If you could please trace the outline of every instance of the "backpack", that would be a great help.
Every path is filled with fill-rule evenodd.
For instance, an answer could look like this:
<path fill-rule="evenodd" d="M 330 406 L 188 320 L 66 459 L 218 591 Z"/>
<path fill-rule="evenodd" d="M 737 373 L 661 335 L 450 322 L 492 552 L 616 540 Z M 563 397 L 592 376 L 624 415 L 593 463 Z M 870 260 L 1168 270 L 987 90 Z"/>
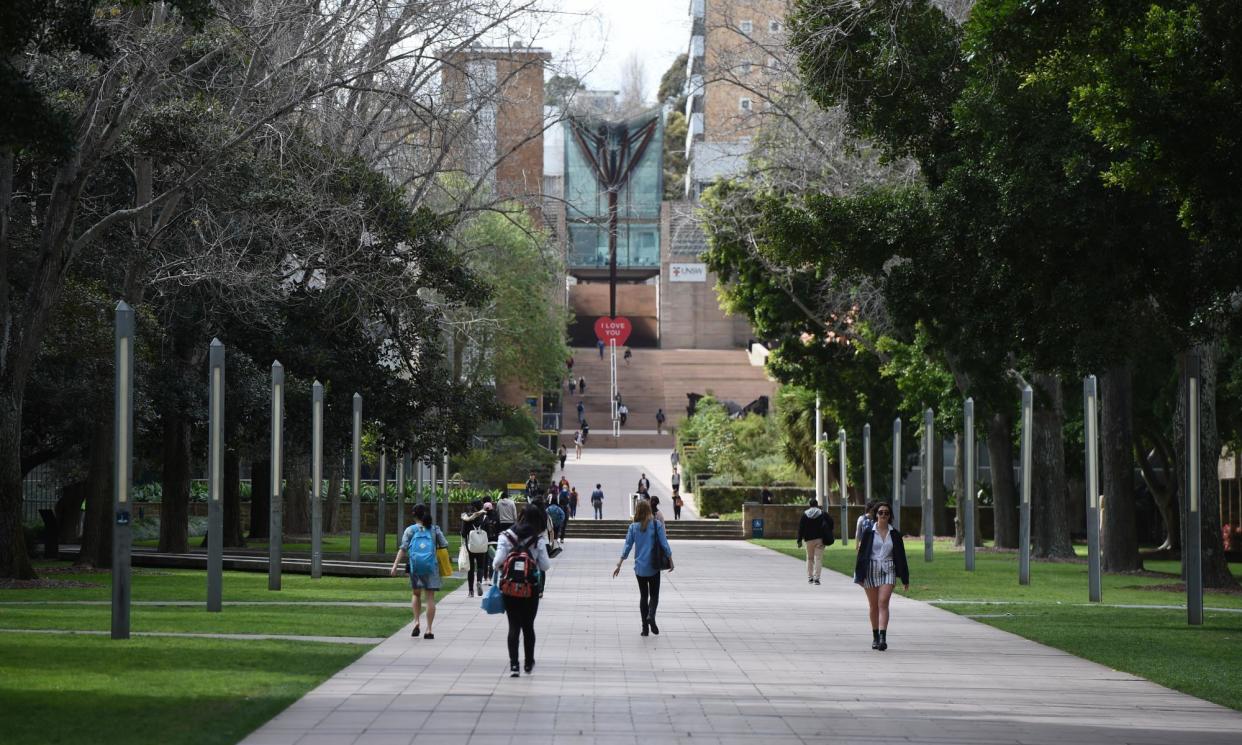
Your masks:
<path fill-rule="evenodd" d="M 469 531 L 467 538 L 467 549 L 469 553 L 479 554 L 487 552 L 488 548 L 489 538 L 487 531 L 483 526 L 485 521 L 481 518 L 475 528 Z"/>
<path fill-rule="evenodd" d="M 835 544 L 835 524 L 832 518 L 827 511 L 823 511 L 822 518 L 824 525 L 824 546 L 827 547 Z"/>
<path fill-rule="evenodd" d="M 439 574 L 439 563 L 436 556 L 436 544 L 434 533 L 429 529 L 421 525 L 415 525 L 407 551 L 409 559 L 409 571 L 413 575 Z"/>
<path fill-rule="evenodd" d="M 538 568 L 530 547 L 538 541 L 538 535 L 533 536 L 524 543 L 519 543 L 516 534 L 512 531 L 506 531 L 505 535 L 509 538 L 511 547 L 502 565 L 500 572 L 500 590 L 504 596 L 519 598 L 528 598 L 534 596 L 538 578 Z"/>

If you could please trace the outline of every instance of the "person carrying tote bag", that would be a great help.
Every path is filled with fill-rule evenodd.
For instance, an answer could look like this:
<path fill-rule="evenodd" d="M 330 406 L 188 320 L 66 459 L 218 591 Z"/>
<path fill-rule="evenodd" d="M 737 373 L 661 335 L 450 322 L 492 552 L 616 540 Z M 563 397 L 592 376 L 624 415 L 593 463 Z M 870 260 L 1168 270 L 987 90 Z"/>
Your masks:
<path fill-rule="evenodd" d="M 639 500 L 635 510 L 634 521 L 628 528 L 624 549 L 612 576 L 617 577 L 626 558 L 634 550 L 634 569 L 640 592 L 639 608 L 642 619 L 642 636 L 660 633 L 656 620 L 656 612 L 658 608 L 661 570 L 673 571 L 672 551 L 667 539 L 663 524 L 654 518 L 651 505 L 647 500 Z"/>

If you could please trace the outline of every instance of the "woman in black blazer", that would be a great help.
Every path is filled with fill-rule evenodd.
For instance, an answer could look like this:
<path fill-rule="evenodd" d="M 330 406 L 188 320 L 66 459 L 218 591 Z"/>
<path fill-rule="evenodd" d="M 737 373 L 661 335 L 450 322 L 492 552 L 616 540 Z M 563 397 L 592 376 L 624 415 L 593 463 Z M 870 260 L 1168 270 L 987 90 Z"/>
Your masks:
<path fill-rule="evenodd" d="M 883 651 L 887 649 L 886 633 L 889 619 L 889 602 L 897 580 L 902 581 L 903 589 L 908 590 L 909 582 L 909 570 L 901 533 L 891 526 L 892 509 L 889 502 L 876 502 L 876 524 L 857 538 L 859 544 L 854 577 L 856 583 L 863 587 L 868 599 L 871 623 L 873 631 L 873 649 Z"/>

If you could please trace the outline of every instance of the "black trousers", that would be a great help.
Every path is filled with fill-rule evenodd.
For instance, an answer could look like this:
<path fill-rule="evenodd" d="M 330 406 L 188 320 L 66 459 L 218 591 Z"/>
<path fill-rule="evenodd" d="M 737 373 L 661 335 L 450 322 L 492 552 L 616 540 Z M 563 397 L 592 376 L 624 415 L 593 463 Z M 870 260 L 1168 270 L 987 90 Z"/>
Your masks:
<path fill-rule="evenodd" d="M 651 576 L 642 576 L 636 575 L 640 593 L 640 612 L 645 627 L 651 621 L 655 620 L 659 600 L 660 584 L 660 576 L 658 572 Z"/>
<path fill-rule="evenodd" d="M 469 561 L 468 578 L 468 587 L 473 588 L 476 583 L 480 583 L 487 578 L 486 568 L 488 564 L 488 552 L 478 553 L 468 552 Z"/>
<path fill-rule="evenodd" d="M 506 596 L 503 599 L 509 629 L 507 641 L 510 664 L 517 665 L 519 661 L 518 651 L 519 635 L 523 643 L 526 662 L 534 662 L 534 650 L 536 638 L 534 628 L 534 623 L 538 610 L 539 598 L 535 596 L 528 598 L 517 598 Z"/>

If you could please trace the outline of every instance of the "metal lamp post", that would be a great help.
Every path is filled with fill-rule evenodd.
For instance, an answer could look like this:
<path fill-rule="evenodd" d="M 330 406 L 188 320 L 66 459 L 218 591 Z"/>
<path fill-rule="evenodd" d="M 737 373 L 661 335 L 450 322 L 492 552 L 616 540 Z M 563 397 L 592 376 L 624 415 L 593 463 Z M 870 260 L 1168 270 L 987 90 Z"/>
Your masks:
<path fill-rule="evenodd" d="M 1186 420 L 1185 424 L 1186 452 L 1186 501 L 1185 546 L 1184 557 L 1186 580 L 1188 625 L 1200 626 L 1204 621 L 1203 593 L 1200 498 L 1201 494 L 1200 431 L 1201 427 L 1200 416 L 1200 361 L 1198 355 L 1189 355 L 1186 362 Z"/>
<path fill-rule="evenodd" d="M 1031 460 L 1033 415 L 1033 392 L 1031 386 L 1025 385 L 1022 391 L 1022 406 L 1021 410 L 1022 424 L 1021 457 L 1020 533 L 1019 538 L 1019 584 L 1024 585 L 1030 584 L 1031 493 Z"/>
<path fill-rule="evenodd" d="M 449 476 L 449 455 L 447 447 L 443 453 L 443 463 L 442 472 L 443 480 L 442 521 L 441 525 L 443 530 L 447 531 L 449 520 Z"/>
<path fill-rule="evenodd" d="M 404 529 L 404 507 L 406 492 L 407 469 L 406 467 L 408 458 L 406 454 L 402 454 L 398 456 L 397 469 L 397 487 L 395 525 L 396 537 L 399 545 Z"/>
<path fill-rule="evenodd" d="M 864 425 L 863 432 L 864 475 L 864 502 L 868 503 L 872 500 L 871 463 L 871 427 L 869 423 Z"/>
<path fill-rule="evenodd" d="M 901 463 L 902 441 L 902 421 L 899 417 L 894 420 L 892 431 L 893 435 L 892 489 L 892 502 L 891 506 L 893 513 L 892 518 L 894 527 L 900 530 L 900 521 L 902 497 L 901 488 Z"/>
<path fill-rule="evenodd" d="M 1090 375 L 1084 378 L 1084 446 L 1085 454 L 1086 520 L 1088 548 L 1089 602 L 1101 602 L 1100 510 L 1099 497 L 1098 402 L 1098 390 L 1096 376 Z"/>
<path fill-rule="evenodd" d="M 825 498 L 826 490 L 824 486 L 825 479 L 823 453 L 825 438 L 824 438 L 820 396 L 817 393 L 815 402 L 814 419 L 814 434 L 813 441 L 815 445 L 815 495 L 820 504 L 826 508 L 827 504 Z"/>
<path fill-rule="evenodd" d="M 111 639 L 130 639 L 131 562 L 132 532 L 129 508 L 129 496 L 132 479 L 134 310 L 122 300 L 115 308 L 114 470 L 112 545 Z"/>
<path fill-rule="evenodd" d="M 934 555 L 934 518 L 933 514 L 934 492 L 935 452 L 934 419 L 934 413 L 931 408 L 927 408 L 924 413 L 924 482 L 922 516 L 922 527 L 924 542 L 924 554 L 925 562 L 932 562 Z"/>
<path fill-rule="evenodd" d="M 269 569 L 268 584 L 269 590 L 277 591 L 281 589 L 283 525 L 283 487 L 282 482 L 284 394 L 285 373 L 280 361 L 274 361 L 271 370 L 271 463 L 270 468 L 271 490 L 269 510 Z"/>
<path fill-rule="evenodd" d="M 221 494 L 223 479 L 222 462 L 223 458 L 224 380 L 225 348 L 218 339 L 213 339 L 209 348 L 209 400 L 208 513 L 208 548 L 207 611 L 212 612 L 221 612 L 222 594 L 223 516 Z"/>
<path fill-rule="evenodd" d="M 360 561 L 360 533 L 361 511 L 360 493 L 361 477 L 361 453 L 362 397 L 357 391 L 353 397 L 352 443 L 353 447 L 351 477 L 351 520 L 350 543 L 350 561 Z"/>
<path fill-rule="evenodd" d="M 846 433 L 844 428 L 839 428 L 838 435 L 839 463 L 839 474 L 842 544 L 846 547 L 849 543 L 848 522 L 848 478 L 846 450 Z"/>
<path fill-rule="evenodd" d="M 322 577 L 322 481 L 323 465 L 322 461 L 323 437 L 323 385 L 316 379 L 312 389 L 312 470 L 311 515 L 312 540 L 311 551 L 311 578 L 317 579 Z"/>
<path fill-rule="evenodd" d="M 379 454 L 378 469 L 378 491 L 376 507 L 377 531 L 377 553 L 382 555 L 386 553 L 385 509 L 386 505 L 387 471 L 386 449 L 381 449 Z"/>
<path fill-rule="evenodd" d="M 964 494 L 958 496 L 964 512 L 963 522 L 965 567 L 966 571 L 974 571 L 975 567 L 975 455 L 976 448 L 974 436 L 974 427 L 975 415 L 973 398 L 967 398 L 964 405 L 963 457 L 964 479 Z"/>

